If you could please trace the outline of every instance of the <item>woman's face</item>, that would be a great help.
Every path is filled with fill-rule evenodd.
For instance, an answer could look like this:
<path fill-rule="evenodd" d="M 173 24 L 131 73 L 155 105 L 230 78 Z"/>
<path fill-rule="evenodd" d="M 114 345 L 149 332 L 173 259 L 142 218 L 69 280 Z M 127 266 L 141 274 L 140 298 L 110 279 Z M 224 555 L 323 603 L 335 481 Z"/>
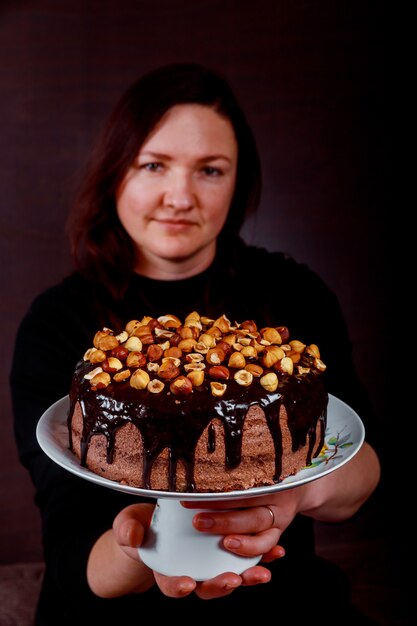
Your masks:
<path fill-rule="evenodd" d="M 197 273 L 209 266 L 215 255 L 216 239 L 225 222 L 235 188 L 238 152 L 237 143 L 231 123 L 210 107 L 194 104 L 182 104 L 171 108 L 144 142 L 137 157 L 125 176 L 117 195 L 117 210 L 120 221 L 136 245 L 137 251 L 136 271 L 152 278 L 168 279 L 183 278 Z"/>

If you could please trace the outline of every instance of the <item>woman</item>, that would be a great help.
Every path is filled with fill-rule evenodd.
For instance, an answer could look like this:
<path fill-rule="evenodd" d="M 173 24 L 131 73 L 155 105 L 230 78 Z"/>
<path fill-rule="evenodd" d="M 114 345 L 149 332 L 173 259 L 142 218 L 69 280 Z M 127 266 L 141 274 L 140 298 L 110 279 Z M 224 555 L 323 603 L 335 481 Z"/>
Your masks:
<path fill-rule="evenodd" d="M 348 588 L 341 574 L 314 556 L 313 520 L 339 521 L 351 517 L 374 491 L 379 479 L 379 461 L 368 442 L 347 465 L 312 483 L 264 497 L 234 501 L 230 512 L 212 510 L 195 516 L 193 522 L 198 531 L 224 534 L 224 548 L 241 555 L 263 554 L 263 562 L 239 575 L 227 572 L 202 583 L 185 576 L 167 577 L 154 572 L 140 561 L 136 547 L 142 542 L 154 503 L 92 485 L 56 467 L 40 450 L 35 437 L 36 422 L 50 404 L 67 394 L 75 365 L 99 326 L 122 328 L 129 319 L 144 315 L 158 316 L 171 311 L 182 318 L 193 309 L 212 317 L 225 313 L 231 319 L 256 319 L 261 325 L 288 325 L 294 334 L 319 345 L 327 367 L 326 382 L 329 392 L 348 402 L 366 421 L 372 413 L 354 370 L 349 340 L 336 298 L 313 272 L 283 255 L 248 246 L 238 236 L 246 216 L 257 208 L 261 188 L 259 159 L 252 133 L 230 87 L 220 76 L 198 65 L 176 64 L 153 71 L 129 87 L 114 110 L 94 152 L 70 220 L 70 237 L 77 271 L 36 299 L 19 328 L 11 377 L 16 433 L 22 463 L 29 469 L 36 488 L 36 499 L 42 515 L 46 570 L 37 615 L 37 624 L 76 623 L 76 619 L 94 618 L 99 623 L 137 623 L 141 611 L 158 606 L 158 617 L 182 615 L 184 610 L 204 607 L 205 616 L 217 616 L 219 608 L 234 609 L 241 615 L 258 600 L 266 610 L 292 611 L 296 617 L 312 618 L 330 593 L 347 622 L 352 619 Z"/>

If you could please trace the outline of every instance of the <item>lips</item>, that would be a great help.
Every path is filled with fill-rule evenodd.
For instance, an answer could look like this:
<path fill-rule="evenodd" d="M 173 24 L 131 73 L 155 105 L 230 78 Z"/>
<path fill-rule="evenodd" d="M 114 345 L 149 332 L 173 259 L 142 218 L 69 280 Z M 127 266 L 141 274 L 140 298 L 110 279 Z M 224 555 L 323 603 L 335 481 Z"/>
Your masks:
<path fill-rule="evenodd" d="M 162 219 L 158 218 L 153 220 L 157 224 L 162 225 L 160 226 L 170 229 L 174 229 L 178 230 L 184 228 L 188 228 L 197 224 L 192 221 L 183 219 L 179 220 L 167 219 Z"/>

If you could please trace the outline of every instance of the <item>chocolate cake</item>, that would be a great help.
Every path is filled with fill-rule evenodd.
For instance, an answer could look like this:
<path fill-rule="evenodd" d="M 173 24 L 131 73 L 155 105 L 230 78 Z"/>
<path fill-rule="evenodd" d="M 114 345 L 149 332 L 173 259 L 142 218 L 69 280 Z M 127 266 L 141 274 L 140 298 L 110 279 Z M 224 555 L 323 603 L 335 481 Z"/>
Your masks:
<path fill-rule="evenodd" d="M 96 333 L 93 344 L 76 366 L 70 392 L 70 408 L 68 417 L 69 445 L 84 466 L 103 477 L 129 485 L 149 489 L 184 492 L 227 492 L 274 484 L 308 466 L 324 445 L 328 397 L 321 374 L 326 368 L 316 344 L 307 345 L 296 339 L 291 339 L 288 328 L 283 326 L 258 328 L 253 320 L 232 323 L 225 314 L 214 320 L 192 312 L 183 321 L 171 314 L 130 321 L 120 333 L 105 327 Z"/>

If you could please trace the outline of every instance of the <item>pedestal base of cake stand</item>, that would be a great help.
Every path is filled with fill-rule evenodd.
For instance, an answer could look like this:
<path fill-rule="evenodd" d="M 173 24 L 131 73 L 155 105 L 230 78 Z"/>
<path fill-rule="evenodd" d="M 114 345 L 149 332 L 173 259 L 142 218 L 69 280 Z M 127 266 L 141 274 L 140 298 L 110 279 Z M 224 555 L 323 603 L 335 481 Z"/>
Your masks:
<path fill-rule="evenodd" d="M 239 574 L 258 563 L 262 556 L 244 557 L 233 554 L 222 547 L 223 536 L 199 531 L 192 526 L 192 517 L 204 509 L 186 509 L 181 504 L 180 499 L 166 498 L 158 498 L 149 530 L 144 543 L 138 548 L 139 554 L 144 563 L 153 570 L 165 575 L 172 576 L 187 575 L 198 581 L 207 580 L 225 572 L 232 572 Z"/>

